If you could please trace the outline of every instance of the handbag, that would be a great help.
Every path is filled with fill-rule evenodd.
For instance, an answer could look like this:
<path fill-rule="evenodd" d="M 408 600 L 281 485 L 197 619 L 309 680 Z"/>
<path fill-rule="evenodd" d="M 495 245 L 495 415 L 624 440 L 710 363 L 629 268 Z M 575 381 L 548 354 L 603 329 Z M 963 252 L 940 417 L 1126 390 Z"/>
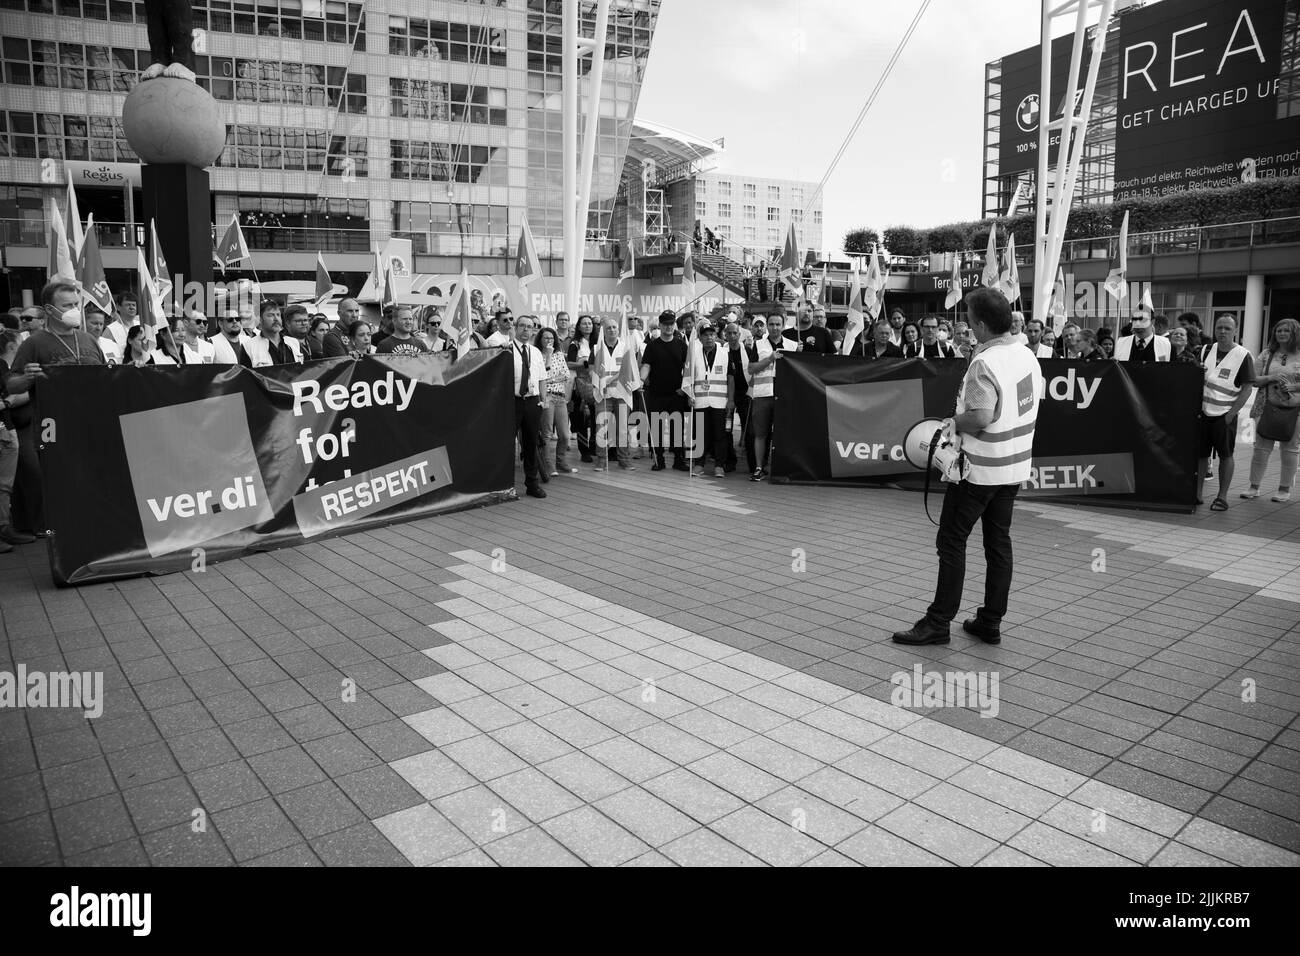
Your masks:
<path fill-rule="evenodd" d="M 1290 442 L 1294 437 L 1300 415 L 1300 406 L 1284 407 L 1265 402 L 1256 426 L 1256 434 L 1263 438 L 1284 443 Z"/>
<path fill-rule="evenodd" d="M 1268 386 L 1266 392 L 1266 405 L 1271 405 L 1283 409 L 1295 409 L 1300 408 L 1300 384 L 1290 389 L 1283 388 L 1281 383 L 1275 382 Z M 1274 357 L 1271 353 L 1265 369 L 1265 376 L 1269 371 Z"/>

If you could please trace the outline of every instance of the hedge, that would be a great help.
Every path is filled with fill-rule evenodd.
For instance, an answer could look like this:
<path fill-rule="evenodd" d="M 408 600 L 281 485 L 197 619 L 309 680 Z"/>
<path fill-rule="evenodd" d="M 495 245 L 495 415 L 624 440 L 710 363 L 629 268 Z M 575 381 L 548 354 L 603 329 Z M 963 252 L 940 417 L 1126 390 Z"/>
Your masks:
<path fill-rule="evenodd" d="M 1089 239 L 1117 234 L 1126 210 L 1130 214 L 1129 232 L 1136 233 L 1300 215 L 1300 176 L 1244 184 L 1226 189 L 1211 189 L 1183 192 L 1154 199 L 1130 199 L 1108 204 L 1077 205 L 1071 211 L 1066 234 L 1066 239 Z M 884 244 L 891 255 L 912 256 L 985 248 L 991 223 L 998 224 L 999 244 L 1004 243 L 1008 228 L 1015 233 L 1019 245 L 1031 244 L 1036 225 L 1033 214 L 952 223 L 925 229 L 893 225 L 884 230 Z"/>

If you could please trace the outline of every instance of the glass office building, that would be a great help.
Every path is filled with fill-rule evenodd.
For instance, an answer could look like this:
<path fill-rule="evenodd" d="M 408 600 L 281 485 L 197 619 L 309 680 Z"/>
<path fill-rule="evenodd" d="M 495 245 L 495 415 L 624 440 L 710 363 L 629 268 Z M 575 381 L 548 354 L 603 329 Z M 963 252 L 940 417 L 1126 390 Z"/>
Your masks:
<path fill-rule="evenodd" d="M 227 123 L 226 146 L 210 173 L 215 223 L 239 212 L 251 247 L 282 252 L 268 260 L 280 272 L 309 271 L 316 251 L 362 254 L 391 235 L 411 238 L 416 255 L 492 257 L 507 257 L 525 213 L 545 256 L 561 232 L 561 1 L 547 0 L 201 0 L 193 4 L 198 81 L 218 100 Z M 71 168 L 79 170 L 78 199 L 83 217 L 94 211 L 109 268 L 128 266 L 110 253 L 131 248 L 142 227 L 138 161 L 121 132 L 121 105 L 149 60 L 143 3 L 128 0 L 0 0 L 0 211 L 6 248 L 44 246 L 47 198 L 62 198 Z M 659 0 L 611 0 L 588 238 L 599 241 L 609 234 L 632 122 L 658 14 Z M 595 4 L 580 3 L 582 31 L 594 31 Z M 106 167 L 103 189 L 78 164 Z"/>

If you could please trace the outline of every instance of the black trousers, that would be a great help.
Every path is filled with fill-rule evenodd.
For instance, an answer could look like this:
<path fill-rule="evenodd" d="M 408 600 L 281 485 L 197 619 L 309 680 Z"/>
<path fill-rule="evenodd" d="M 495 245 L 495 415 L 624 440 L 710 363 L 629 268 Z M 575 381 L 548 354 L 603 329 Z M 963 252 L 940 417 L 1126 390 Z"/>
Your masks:
<path fill-rule="evenodd" d="M 596 452 L 596 406 L 584 400 L 580 394 L 575 390 L 572 402 L 570 424 L 571 432 L 575 438 L 582 461 L 590 461 Z"/>
<path fill-rule="evenodd" d="M 752 473 L 757 468 L 754 438 L 750 425 L 752 398 L 747 394 L 735 399 L 735 413 L 741 423 L 742 429 L 741 441 L 745 454 L 749 472 Z M 738 460 L 738 455 L 732 440 L 731 432 L 728 430 L 727 440 L 728 446 L 726 466 L 727 470 L 734 470 Z"/>
<path fill-rule="evenodd" d="M 537 487 L 539 482 L 538 459 L 538 440 L 540 429 L 541 408 L 537 397 L 522 398 L 515 396 L 515 426 L 519 439 L 525 475 L 526 486 L 530 488 Z"/>
<path fill-rule="evenodd" d="M 726 427 L 726 411 L 722 408 L 706 408 L 698 407 L 693 410 L 692 435 L 694 447 L 691 451 L 695 466 L 702 467 L 705 457 L 711 454 L 713 458 L 715 467 L 724 467 L 730 442 Z M 699 458 L 694 457 L 695 448 L 699 448 Z"/>
<path fill-rule="evenodd" d="M 663 413 L 677 413 L 680 429 L 668 428 L 668 441 L 675 441 L 676 444 L 666 445 L 664 435 L 660 434 L 652 427 L 649 442 L 657 464 L 665 464 L 665 449 L 670 448 L 675 462 L 684 461 L 685 417 L 689 411 L 685 396 L 675 393 L 668 396 L 658 396 L 646 393 L 645 400 L 648 414 Z"/>
<path fill-rule="evenodd" d="M 934 600 L 927 612 L 927 620 L 936 627 L 946 628 L 959 611 L 964 585 L 967 540 L 977 520 L 981 521 L 987 569 L 984 603 L 975 616 L 981 622 L 997 628 L 1006 613 L 1013 570 L 1013 558 L 1010 534 L 1014 500 L 1019 489 L 1018 485 L 978 485 L 963 481 L 947 485 L 936 543 L 939 560 L 938 581 Z"/>
<path fill-rule="evenodd" d="M 179 63 L 192 71 L 196 68 L 192 45 L 193 14 L 191 3 L 174 0 L 146 0 L 147 34 L 150 48 L 151 60 L 165 66 L 171 63 Z"/>
<path fill-rule="evenodd" d="M 17 430 L 19 442 L 19 458 L 11 504 L 11 524 L 15 529 L 27 532 L 45 531 L 46 527 L 43 508 L 43 494 L 38 450 L 39 438 L 36 426 L 35 422 Z"/>

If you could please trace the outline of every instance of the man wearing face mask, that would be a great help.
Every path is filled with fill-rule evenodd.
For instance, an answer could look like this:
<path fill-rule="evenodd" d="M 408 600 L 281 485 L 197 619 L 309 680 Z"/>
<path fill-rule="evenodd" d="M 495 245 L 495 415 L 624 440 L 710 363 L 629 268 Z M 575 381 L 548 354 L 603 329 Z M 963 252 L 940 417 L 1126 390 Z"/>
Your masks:
<path fill-rule="evenodd" d="M 47 377 L 45 369 L 58 365 L 105 365 L 105 358 L 97 340 L 82 329 L 81 295 L 75 285 L 65 280 L 57 279 L 46 284 L 41 293 L 41 304 L 46 320 L 46 328 L 34 331 L 19 347 L 13 363 L 14 372 L 5 377 L 4 387 L 10 396 L 27 394 L 35 399 L 35 390 Z M 37 433 L 29 412 L 17 421 L 20 450 L 19 467 L 19 486 L 22 492 L 27 527 L 38 536 L 44 536 L 44 519 L 37 448 Z M 15 524 L 23 516 L 15 516 Z"/>

